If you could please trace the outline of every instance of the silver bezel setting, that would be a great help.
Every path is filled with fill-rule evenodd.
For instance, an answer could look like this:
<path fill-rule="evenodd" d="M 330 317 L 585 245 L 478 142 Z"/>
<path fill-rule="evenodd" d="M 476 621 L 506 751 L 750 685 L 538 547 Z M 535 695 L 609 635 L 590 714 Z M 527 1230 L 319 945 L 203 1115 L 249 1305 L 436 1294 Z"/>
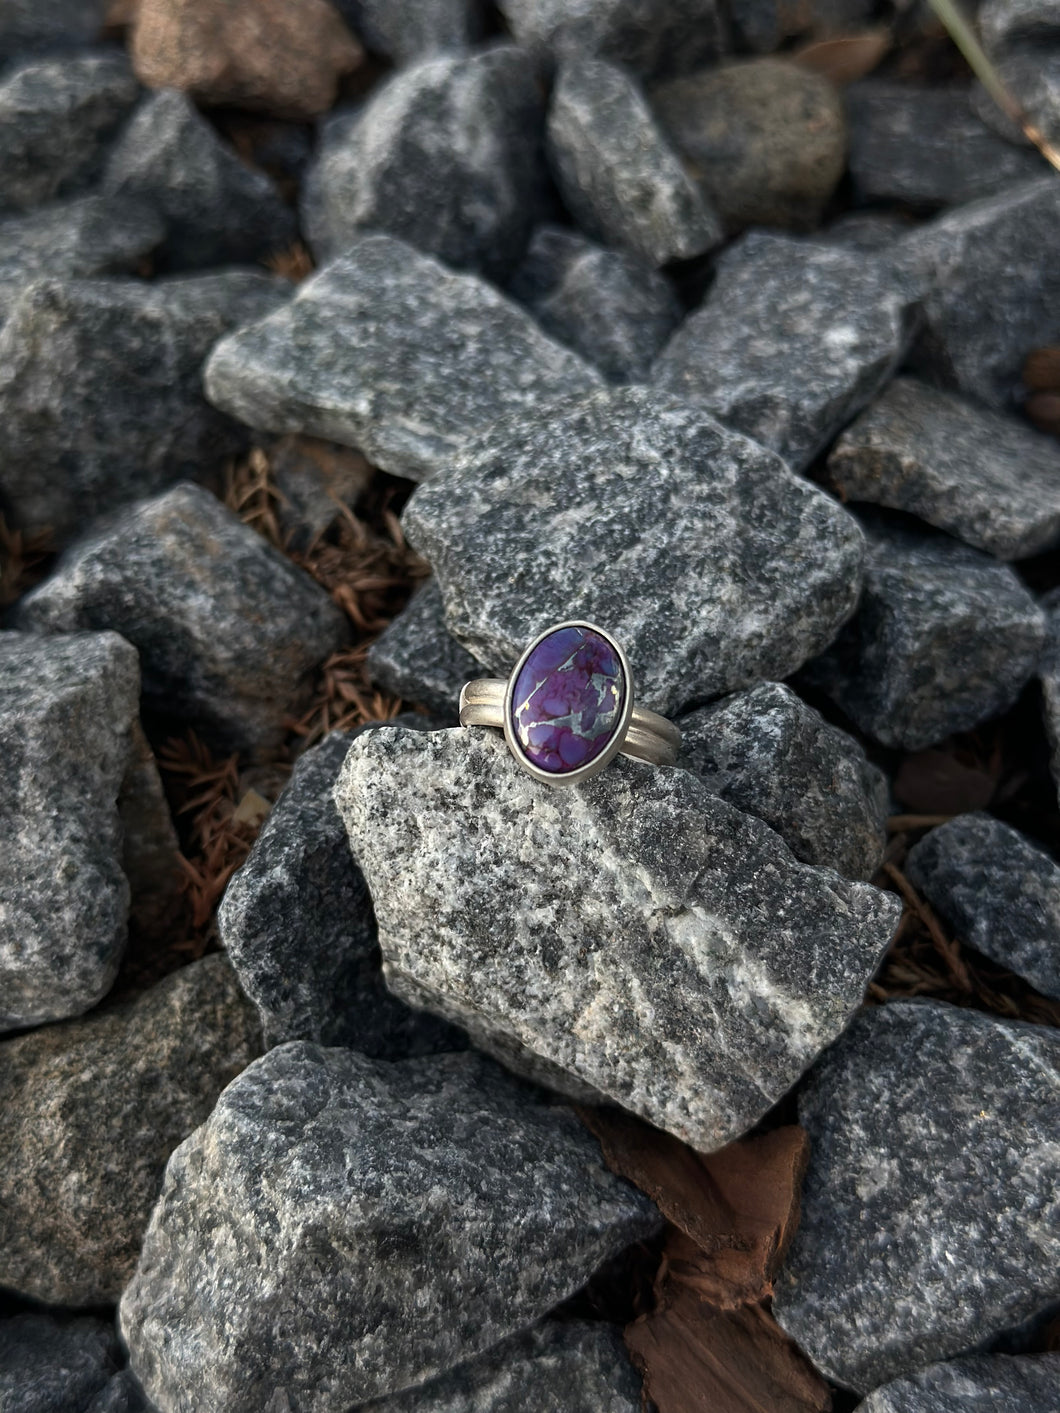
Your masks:
<path fill-rule="evenodd" d="M 539 781 L 557 787 L 574 784 L 599 774 L 620 753 L 628 731 L 634 707 L 634 686 L 628 659 L 613 635 L 595 624 L 582 620 L 568 620 L 549 626 L 530 642 L 509 674 L 505 689 L 503 711 L 503 733 L 510 752 L 522 770 Z M 512 722 L 512 706 L 515 684 L 523 665 L 540 643 L 551 634 L 569 627 L 584 629 L 597 634 L 608 642 L 617 655 L 623 675 L 624 693 L 622 712 L 611 741 L 601 754 L 586 764 L 564 773 L 548 772 L 527 759 L 515 734 Z"/>

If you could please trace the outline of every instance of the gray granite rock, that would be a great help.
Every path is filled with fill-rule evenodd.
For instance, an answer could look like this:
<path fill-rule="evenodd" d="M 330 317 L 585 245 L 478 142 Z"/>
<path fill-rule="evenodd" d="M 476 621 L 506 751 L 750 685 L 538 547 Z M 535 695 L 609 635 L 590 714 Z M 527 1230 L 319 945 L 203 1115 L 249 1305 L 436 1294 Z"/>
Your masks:
<path fill-rule="evenodd" d="M 283 281 L 248 271 L 234 270 L 145 284 L 125 280 L 39 281 L 30 286 L 12 307 L 0 335 L 0 491 L 18 525 L 31 530 L 49 526 L 61 542 L 99 513 L 160 490 L 184 477 L 215 473 L 242 444 L 245 433 L 207 404 L 201 390 L 201 365 L 209 349 L 225 332 L 274 308 L 290 287 Z"/>
<path fill-rule="evenodd" d="M 149 1403 L 134 1376 L 126 1369 L 115 1375 L 87 1407 L 84 1413 L 158 1413 Z"/>
<path fill-rule="evenodd" d="M 140 106 L 109 153 L 103 177 L 104 189 L 111 195 L 136 197 L 151 203 L 166 221 L 166 238 L 160 254 L 168 269 L 181 270 L 259 259 L 291 245 L 297 233 L 296 219 L 268 176 L 243 162 L 220 138 L 183 93 L 165 89 L 148 97 Z"/>
<path fill-rule="evenodd" d="M 566 207 L 587 234 L 656 266 L 705 253 L 721 242 L 723 231 L 717 212 L 699 189 L 655 119 L 635 79 L 622 68 L 600 59 L 581 58 L 563 62 L 557 75 L 548 115 L 547 146 L 553 174 Z"/>
<path fill-rule="evenodd" d="M 887 383 L 913 336 L 914 298 L 885 260 L 858 252 L 755 230 L 732 245 L 719 260 L 717 278 L 701 307 L 684 321 L 654 365 L 653 382 L 662 389 L 697 400 L 722 421 L 780 453 L 796 470 L 805 467 L 829 442 L 838 430 Z"/>
<path fill-rule="evenodd" d="M 220 341 L 206 365 L 205 384 L 209 400 L 249 425 L 274 432 L 302 432 L 358 447 L 374 465 L 396 474 L 421 480 L 439 470 L 469 435 L 515 409 L 529 410 L 568 391 L 593 388 L 602 381 L 596 370 L 546 336 L 527 313 L 476 276 L 451 272 L 434 259 L 387 235 L 369 235 L 299 288 L 296 298 L 276 313 Z"/>
<path fill-rule="evenodd" d="M 354 1403 L 420 1384 L 525 1328 L 580 1286 L 603 1260 L 657 1229 L 658 1214 L 646 1198 L 604 1168 L 597 1143 L 574 1117 L 471 1052 L 391 1063 L 296 1042 L 271 1051 L 226 1089 L 209 1120 L 173 1154 L 136 1273 L 121 1302 L 120 1321 L 134 1370 L 163 1413 L 184 1413 L 222 1406 L 234 1413 L 258 1413 L 269 1404 L 342 1413 Z"/>
<path fill-rule="evenodd" d="M 108 0 L 6 0 L 0 14 L 0 66 L 17 56 L 26 56 L 34 52 L 52 50 L 89 44 L 98 38 L 103 28 Z"/>
<path fill-rule="evenodd" d="M 618 1330 L 607 1324 L 582 1322 L 548 1322 L 527 1333 L 503 1342 L 471 1361 L 421 1387 L 359 1406 L 355 1413 L 642 1413 L 641 1379 L 632 1366 Z"/>
<path fill-rule="evenodd" d="M 122 870 L 122 830 L 117 802 L 130 761 L 139 700 L 139 675 L 134 648 L 113 633 L 47 638 L 3 632 L 0 636 L 0 755 L 3 783 L 0 798 L 0 964 L 0 1032 L 79 1014 L 97 1003 L 112 985 L 126 942 L 130 887 Z"/>
<path fill-rule="evenodd" d="M 756 224 L 801 229 L 816 226 L 845 169 L 846 128 L 840 94 L 825 77 L 783 59 L 762 58 L 733 62 L 670 81 L 651 91 L 651 105 L 674 143 L 692 165 L 701 186 L 730 229 Z"/>
<path fill-rule="evenodd" d="M 863 1011 L 816 1067 L 800 1095 L 799 1116 L 810 1137 L 810 1167 L 803 1187 L 801 1224 L 775 1287 L 774 1310 L 781 1324 L 830 1378 L 861 1392 L 981 1345 L 1060 1300 L 1060 1200 L 1055 1181 L 1055 1154 L 1060 1132 L 1060 1035 L 1044 1027 L 1000 1020 L 982 1013 L 929 1002 L 897 1002 Z"/>
<path fill-rule="evenodd" d="M 862 201 L 901 202 L 920 210 L 932 210 L 995 195 L 1011 184 L 1042 174 L 1045 162 L 1034 149 L 1009 143 L 987 127 L 972 110 L 967 90 L 920 86 L 869 77 L 847 87 L 845 99 L 850 132 L 849 165 L 856 193 Z"/>
<path fill-rule="evenodd" d="M 99 50 L 83 54 L 29 59 L 0 75 L 0 210 L 25 210 L 88 185 L 98 173 L 106 144 L 134 105 L 140 90 L 126 57 L 119 50 Z"/>
<path fill-rule="evenodd" d="M 184 483 L 161 495 L 138 503 L 110 517 L 66 550 L 48 579 L 19 601 L 15 623 L 38 631 L 69 632 L 83 628 L 114 628 L 140 650 L 144 699 L 157 712 L 191 722 L 212 740 L 233 749 L 276 744 L 284 737 L 286 716 L 296 706 L 311 671 L 346 640 L 347 622 L 325 591 L 204 489 Z"/>
<path fill-rule="evenodd" d="M 923 326 L 912 355 L 912 367 L 933 383 L 960 392 L 1000 411 L 1010 406 L 1019 392 L 1022 363 L 1032 350 L 1056 340 L 1055 310 L 1060 299 L 1060 261 L 1057 256 L 1060 227 L 1060 183 L 1051 175 L 1010 187 L 999 194 L 956 209 L 923 226 L 900 243 L 901 263 L 923 290 Z"/>
<path fill-rule="evenodd" d="M 498 45 L 466 57 L 458 55 L 429 58 L 397 73 L 353 113 L 339 115 L 327 125 L 303 201 L 303 221 L 317 258 L 329 259 L 341 253 L 366 229 L 384 231 L 453 266 L 497 278 L 509 272 L 525 250 L 543 183 L 543 101 L 531 58 L 513 45 Z"/>
<path fill-rule="evenodd" d="M 826 227 L 814 232 L 814 242 L 839 245 L 852 250 L 877 253 L 891 249 L 900 236 L 908 234 L 915 224 L 911 218 L 893 211 L 871 210 L 851 210 Z"/>
<path fill-rule="evenodd" d="M 792 37 L 811 34 L 817 37 L 826 37 L 856 34 L 869 26 L 877 13 L 873 0 L 802 0 L 796 4 L 780 3 L 776 0 L 729 0 L 729 9 L 734 33 L 740 47 L 760 53 L 770 53 L 780 48 Z"/>
<path fill-rule="evenodd" d="M 980 812 L 960 816 L 927 834 L 909 853 L 905 868 L 910 879 L 963 942 L 1028 980 L 1044 994 L 1060 997 L 1060 866 L 1043 850 L 1005 823 Z"/>
<path fill-rule="evenodd" d="M 854 609 L 859 591 L 862 538 L 854 519 L 823 492 L 790 474 L 776 455 L 721 426 L 701 407 L 643 388 L 605 390 L 505 418 L 472 442 L 445 473 L 415 492 L 402 517 L 409 539 L 432 563 L 444 598 L 448 627 L 465 647 L 496 672 L 507 673 L 532 636 L 554 623 L 580 617 L 614 631 L 630 658 L 638 695 L 644 704 L 665 712 L 768 677 L 782 678 L 829 642 Z"/>
<path fill-rule="evenodd" d="M 409 702 L 423 705 L 454 725 L 457 717 L 460 690 L 467 681 L 489 674 L 480 662 L 454 639 L 445 624 L 444 605 L 437 580 L 431 577 L 369 649 L 367 663 L 372 680 Z"/>
<path fill-rule="evenodd" d="M 46 205 L 27 213 L 0 219 L 0 325 L 4 321 L 12 304 L 33 280 L 49 276 L 62 279 L 95 276 L 134 269 L 138 262 L 161 243 L 166 229 L 159 215 L 148 203 L 132 198 L 107 198 L 97 193 Z"/>
<path fill-rule="evenodd" d="M 1055 439 L 1033 430 L 1026 422 L 995 413 L 913 378 L 896 378 L 839 438 L 828 459 L 827 480 L 844 501 L 864 501 L 907 512 L 1001 559 L 1019 559 L 1041 552 L 1060 540 L 1060 448 Z"/>
<path fill-rule="evenodd" d="M 1050 765 L 1054 780 L 1060 793 L 1060 597 L 1055 590 L 1042 599 L 1041 607 L 1045 615 L 1046 630 L 1045 641 L 1038 667 L 1038 674 L 1041 687 L 1044 724 L 1051 752 Z"/>
<path fill-rule="evenodd" d="M 535 232 L 525 258 L 508 287 L 513 296 L 526 303 L 545 331 L 596 365 L 609 380 L 622 383 L 644 381 L 654 359 L 680 321 L 682 312 L 675 290 L 663 274 L 624 252 L 602 248 L 565 228 L 544 225 Z"/>
<path fill-rule="evenodd" d="M 647 6 L 640 0 L 550 0 L 499 0 L 499 7 L 520 44 L 561 57 L 600 56 L 647 76 L 687 72 L 718 58 L 728 48 L 728 27 L 725 7 L 716 0 L 652 0 Z"/>
<path fill-rule="evenodd" d="M 260 1028 L 227 960 L 217 954 L 184 967 L 136 999 L 64 1024 L 46 1027 L 0 1043 L 0 1098 L 5 1116 L 5 1141 L 0 1154 L 0 1285 L 51 1304 L 96 1306 L 115 1302 L 132 1274 L 169 1153 L 210 1114 L 219 1092 L 260 1053 Z"/>
<path fill-rule="evenodd" d="M 368 48 L 391 58 L 401 66 L 438 52 L 465 53 L 481 35 L 484 17 L 483 0 L 337 0 L 337 7 Z"/>
<path fill-rule="evenodd" d="M 1036 668 L 1045 635 L 1044 616 L 1010 567 L 945 536 L 917 533 L 874 524 L 870 537 L 864 588 L 858 612 L 827 651 L 805 668 L 805 681 L 830 696 L 863 731 L 885 745 L 911 751 L 923 749 L 956 732 L 967 730 L 1009 709 Z"/>
<path fill-rule="evenodd" d="M 79 1413 L 93 1406 L 93 1397 L 104 1389 L 116 1369 L 120 1355 L 114 1329 L 111 1323 L 89 1318 L 66 1320 L 41 1312 L 0 1320 L 0 1407 L 7 1413 Z"/>
<path fill-rule="evenodd" d="M 885 775 L 867 759 L 857 740 L 828 723 L 784 684 L 768 682 L 686 715 L 679 720 L 683 738 L 680 764 L 697 774 L 723 800 L 771 825 L 802 862 L 833 868 L 850 879 L 870 879 L 882 863 L 890 792 Z"/>
<path fill-rule="evenodd" d="M 1052 1353 L 1029 1357 L 1011 1357 L 1003 1355 L 973 1356 L 933 1365 L 919 1373 L 889 1383 L 878 1389 L 859 1405 L 857 1413 L 1055 1413 L 1060 1382 L 1060 1354 Z"/>
<path fill-rule="evenodd" d="M 1057 41 L 1060 36 L 1060 11 L 1055 0 L 984 0 L 977 12 L 977 19 L 984 44 L 993 53 L 1001 52 L 1011 44 L 1022 41 Z"/>
<path fill-rule="evenodd" d="M 757 1122 L 846 1024 L 895 928 L 899 909 L 893 896 L 798 863 L 774 831 L 720 800 L 687 770 L 654 768 L 621 757 L 593 781 L 555 791 L 519 772 L 498 732 L 460 728 L 426 734 L 381 727 L 353 742 L 335 794 L 375 905 L 387 983 L 396 994 L 465 1025 L 475 1043 L 518 1071 L 578 1098 L 614 1101 L 703 1150 L 718 1148 Z"/>
<path fill-rule="evenodd" d="M 231 879 L 218 912 L 220 937 L 243 987 L 259 1009 L 267 1047 L 298 1039 L 353 1048 L 374 1058 L 393 1059 L 463 1048 L 467 1040 L 432 1016 L 415 1012 L 390 995 L 383 982 L 375 921 L 365 881 L 351 854 L 345 830 L 330 796 L 353 736 L 336 731 L 300 758 L 289 783 L 266 818 L 249 858 Z"/>
<path fill-rule="evenodd" d="M 1043 137 L 1055 148 L 1060 141 L 1060 40 L 1054 35 L 1048 44 L 1027 40 L 1001 56 L 994 62 L 998 76 L 1010 92 L 1019 94 L 1021 106 Z M 974 106 L 979 117 L 1009 140 L 1026 140 L 1022 132 L 979 85 L 975 93 Z"/>

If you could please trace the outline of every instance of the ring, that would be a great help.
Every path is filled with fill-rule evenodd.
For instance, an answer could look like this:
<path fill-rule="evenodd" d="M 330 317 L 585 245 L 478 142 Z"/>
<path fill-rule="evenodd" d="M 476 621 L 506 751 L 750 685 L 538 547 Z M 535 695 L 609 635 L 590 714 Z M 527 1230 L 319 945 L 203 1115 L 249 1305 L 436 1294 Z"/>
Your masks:
<path fill-rule="evenodd" d="M 679 728 L 660 714 L 634 705 L 632 674 L 625 653 L 610 634 L 588 622 L 572 621 L 553 625 L 530 643 L 507 679 L 478 679 L 465 684 L 459 698 L 460 725 L 502 728 L 510 751 L 525 772 L 551 785 L 571 784 L 597 774 L 619 753 L 658 765 L 674 765 L 682 742 Z"/>

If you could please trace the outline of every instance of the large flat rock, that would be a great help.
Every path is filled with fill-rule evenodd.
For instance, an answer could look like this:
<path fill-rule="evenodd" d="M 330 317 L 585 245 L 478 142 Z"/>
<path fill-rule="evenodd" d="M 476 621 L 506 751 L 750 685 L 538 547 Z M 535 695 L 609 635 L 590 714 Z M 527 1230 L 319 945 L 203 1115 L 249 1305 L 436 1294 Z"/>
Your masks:
<path fill-rule="evenodd" d="M 353 743 L 335 795 L 373 896 L 388 985 L 398 994 L 466 1026 L 474 1042 L 519 1070 L 577 1097 L 611 1099 L 704 1150 L 717 1148 L 755 1123 L 847 1023 L 893 931 L 900 908 L 893 896 L 798 863 L 774 831 L 723 802 L 686 770 L 654 768 L 620 758 L 601 775 L 576 787 L 551 789 L 520 772 L 499 735 L 482 728 L 421 734 L 383 726 Z"/>

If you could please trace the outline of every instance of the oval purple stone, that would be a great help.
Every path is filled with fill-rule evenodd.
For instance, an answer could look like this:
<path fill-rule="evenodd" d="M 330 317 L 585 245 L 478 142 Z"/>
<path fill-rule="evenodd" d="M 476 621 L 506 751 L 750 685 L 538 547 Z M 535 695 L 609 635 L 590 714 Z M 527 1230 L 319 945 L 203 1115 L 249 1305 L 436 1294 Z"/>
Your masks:
<path fill-rule="evenodd" d="M 511 715 L 515 738 L 528 761 L 543 770 L 556 775 L 572 772 L 592 762 L 606 750 L 621 722 L 627 685 L 620 658 L 607 638 L 588 627 L 568 626 L 549 632 L 535 645 L 517 675 L 512 696 Z"/>

